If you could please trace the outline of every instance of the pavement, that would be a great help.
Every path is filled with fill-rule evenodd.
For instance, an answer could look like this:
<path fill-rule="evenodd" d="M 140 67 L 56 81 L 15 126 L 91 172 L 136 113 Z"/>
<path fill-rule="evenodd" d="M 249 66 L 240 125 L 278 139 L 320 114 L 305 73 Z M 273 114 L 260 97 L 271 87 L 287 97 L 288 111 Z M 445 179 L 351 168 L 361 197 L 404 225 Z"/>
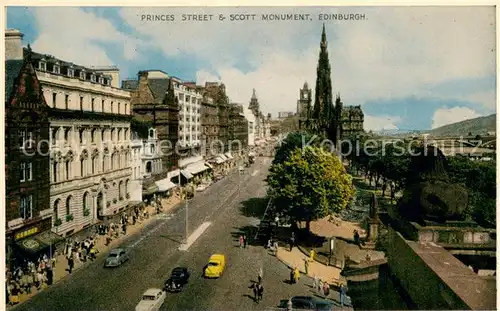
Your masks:
<path fill-rule="evenodd" d="M 174 196 L 162 200 L 162 208 L 160 215 L 156 215 L 156 209 L 151 206 L 145 206 L 146 210 L 150 213 L 150 218 L 139 221 L 139 219 L 135 225 L 129 224 L 127 227 L 127 235 L 120 233 L 119 237 L 113 239 L 109 245 L 105 245 L 106 239 L 106 235 L 97 235 L 95 241 L 95 245 L 98 251 L 98 258 L 103 256 L 109 250 L 118 246 L 128 237 L 135 235 L 151 222 L 162 215 L 166 213 L 177 205 L 180 201 L 178 197 Z M 53 270 L 54 272 L 54 282 L 51 286 L 69 276 L 67 261 L 66 256 L 60 252 L 56 257 L 56 264 Z M 34 286 L 30 294 L 24 293 L 20 295 L 20 304 L 30 299 L 42 291 L 49 287 L 45 285 L 41 290 L 37 290 Z M 73 269 L 73 273 L 82 268 L 83 268 L 92 263 L 89 259 L 86 263 L 82 262 L 77 258 L 75 261 L 75 265 Z"/>
<path fill-rule="evenodd" d="M 324 265 L 316 261 L 311 261 L 309 257 L 307 256 L 296 247 L 292 248 L 291 252 L 288 247 L 284 248 L 283 247 L 279 247 L 277 255 L 277 258 L 290 268 L 298 268 L 301 273 L 308 276 L 308 277 L 313 278 L 316 276 L 323 281 L 327 282 L 330 284 L 338 284 L 342 281 L 340 275 L 341 269 L 335 267 L 329 266 Z M 305 264 L 306 260 L 308 263 L 307 275 L 305 269 Z"/>
<path fill-rule="evenodd" d="M 251 238 L 259 221 L 250 211 L 259 204 L 266 204 L 266 177 L 272 158 L 257 158 L 255 162 L 243 175 L 234 170 L 225 178 L 217 182 L 188 202 L 186 210 L 186 204 L 182 204 L 168 215 L 155 217 L 136 233 L 116 242 L 115 247 L 119 245 L 131 248 L 131 259 L 122 266 L 114 269 L 103 269 L 104 256 L 89 264 L 49 287 L 22 304 L 15 306 L 11 310 L 52 310 L 133 310 L 141 298 L 143 292 L 152 287 L 162 288 L 172 269 L 178 266 L 185 266 L 191 271 L 191 277 L 188 284 L 181 293 L 169 294 L 161 310 L 262 310 L 276 307 L 282 299 L 286 299 L 296 295 L 316 295 L 311 290 L 311 280 L 302 277 L 298 284 L 288 285 L 289 269 Z M 224 274 L 220 279 L 208 280 L 201 277 L 202 270 L 212 253 L 221 253 L 226 256 L 227 266 Z M 185 237 L 185 214 L 187 209 L 189 227 L 188 236 L 196 231 L 204 222 L 212 223 L 192 244 L 186 252 L 177 250 Z M 249 287 L 252 281 L 256 281 L 259 268 L 263 268 L 264 299 L 259 303 L 254 301 Z M 249 239 L 248 248 L 239 248 L 238 237 L 245 233 Z M 335 299 L 336 292 L 330 295 Z"/>

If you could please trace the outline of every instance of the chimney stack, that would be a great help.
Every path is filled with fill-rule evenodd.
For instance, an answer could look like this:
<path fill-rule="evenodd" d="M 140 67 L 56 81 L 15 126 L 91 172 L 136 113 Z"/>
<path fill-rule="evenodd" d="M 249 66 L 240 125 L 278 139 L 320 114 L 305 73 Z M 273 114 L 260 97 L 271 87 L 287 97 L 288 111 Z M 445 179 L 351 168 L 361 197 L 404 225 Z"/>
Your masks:
<path fill-rule="evenodd" d="M 22 39 L 24 35 L 19 30 L 15 29 L 7 29 L 5 32 L 5 52 L 6 60 L 22 60 L 23 56 Z"/>

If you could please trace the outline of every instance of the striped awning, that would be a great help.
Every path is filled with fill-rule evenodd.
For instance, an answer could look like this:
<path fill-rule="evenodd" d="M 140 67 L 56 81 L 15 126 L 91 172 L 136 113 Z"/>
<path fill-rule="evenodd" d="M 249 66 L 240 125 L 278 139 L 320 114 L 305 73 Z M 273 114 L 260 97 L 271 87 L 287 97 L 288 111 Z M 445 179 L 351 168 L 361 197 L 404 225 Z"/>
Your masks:
<path fill-rule="evenodd" d="M 228 160 L 228 158 L 223 154 L 219 154 L 218 156 L 224 161 Z"/>
<path fill-rule="evenodd" d="M 225 162 L 225 160 L 221 157 L 219 156 L 215 159 L 216 163 L 217 164 L 221 164 Z"/>
<path fill-rule="evenodd" d="M 208 168 L 213 169 L 213 167 L 210 163 L 206 162 L 205 163 L 205 164 Z"/>
<path fill-rule="evenodd" d="M 234 158 L 230 152 L 228 152 L 224 154 L 228 159 L 234 159 Z"/>

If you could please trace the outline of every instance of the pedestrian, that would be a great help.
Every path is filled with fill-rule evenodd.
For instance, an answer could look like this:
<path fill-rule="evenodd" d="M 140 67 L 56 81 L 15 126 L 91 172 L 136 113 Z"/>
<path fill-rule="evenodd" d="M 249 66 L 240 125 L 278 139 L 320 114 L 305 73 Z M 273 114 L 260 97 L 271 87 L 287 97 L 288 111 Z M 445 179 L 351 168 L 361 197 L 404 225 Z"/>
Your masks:
<path fill-rule="evenodd" d="M 127 227 L 126 223 L 125 222 L 122 226 L 123 234 L 126 235 Z"/>
<path fill-rule="evenodd" d="M 354 241 L 356 245 L 360 246 L 360 238 L 359 234 L 357 230 L 354 230 Z"/>
<path fill-rule="evenodd" d="M 290 284 L 293 284 L 295 280 L 295 274 L 293 269 L 291 267 L 290 270 Z"/>
<path fill-rule="evenodd" d="M 259 270 L 258 277 L 258 284 L 261 284 L 263 275 L 263 271 L 262 266 Z"/>
<path fill-rule="evenodd" d="M 243 248 L 244 243 L 244 239 L 242 234 L 241 236 L 240 234 L 239 241 L 240 248 Z"/>
<path fill-rule="evenodd" d="M 68 260 L 68 271 L 71 275 L 74 265 L 74 260 L 72 256 L 73 255 L 69 255 Z"/>
<path fill-rule="evenodd" d="M 313 289 L 316 290 L 318 289 L 319 281 L 318 277 L 315 275 L 314 274 L 313 285 Z"/>
<path fill-rule="evenodd" d="M 258 300 L 262 301 L 261 300 L 263 299 L 263 295 L 264 289 L 262 284 L 258 284 Z"/>
<path fill-rule="evenodd" d="M 267 249 L 271 249 L 272 247 L 272 241 L 270 238 L 267 242 L 267 246 L 266 247 Z"/>
<path fill-rule="evenodd" d="M 319 279 L 318 286 L 317 291 L 318 289 L 318 293 L 322 292 L 323 290 L 323 285 L 324 287 L 323 280 L 321 279 Z"/>
<path fill-rule="evenodd" d="M 257 302 L 258 298 L 258 291 L 257 284 L 255 283 L 251 283 L 253 284 L 249 287 L 253 290 L 254 300 L 255 301 Z"/>
<path fill-rule="evenodd" d="M 292 307 L 293 305 L 291 299 L 292 298 L 290 298 L 287 303 L 287 311 L 292 311 Z"/>
<path fill-rule="evenodd" d="M 344 307 L 346 295 L 346 288 L 342 283 L 340 286 L 340 301 L 341 307 Z"/>
<path fill-rule="evenodd" d="M 305 268 L 305 274 L 308 275 L 309 261 L 306 257 L 304 260 Z"/>
<path fill-rule="evenodd" d="M 11 294 L 10 297 L 10 301 L 11 305 L 15 305 L 19 303 L 20 302 L 19 297 L 20 290 L 19 289 L 15 284 L 12 284 Z"/>
<path fill-rule="evenodd" d="M 323 284 L 323 292 L 325 296 L 325 298 L 328 297 L 330 291 L 330 287 L 328 283 L 328 282 L 325 281 Z"/>
<path fill-rule="evenodd" d="M 294 278 L 295 282 L 293 283 L 297 283 L 299 281 L 300 277 L 300 272 L 298 268 L 296 267 L 295 266 L 294 273 Z"/>
<path fill-rule="evenodd" d="M 243 238 L 244 248 L 247 248 L 247 239 L 246 235 L 243 235 Z"/>
<path fill-rule="evenodd" d="M 292 231 L 292 236 L 290 238 L 290 247 L 289 251 L 291 252 L 295 244 L 295 236 L 293 232 Z"/>

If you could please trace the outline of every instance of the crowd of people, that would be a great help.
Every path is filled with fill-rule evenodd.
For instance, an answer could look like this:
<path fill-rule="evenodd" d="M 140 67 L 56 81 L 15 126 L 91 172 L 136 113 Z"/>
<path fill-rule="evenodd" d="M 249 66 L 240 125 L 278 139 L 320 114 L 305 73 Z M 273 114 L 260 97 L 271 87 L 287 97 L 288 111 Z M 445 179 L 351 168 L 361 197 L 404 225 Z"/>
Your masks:
<path fill-rule="evenodd" d="M 57 263 L 54 255 L 51 259 L 45 253 L 44 255 L 33 261 L 29 259 L 25 259 L 21 264 L 12 269 L 6 268 L 6 304 L 14 305 L 20 302 L 20 295 L 24 293 L 31 293 L 34 286 L 39 290 L 52 284 L 53 280 L 53 269 Z"/>
<path fill-rule="evenodd" d="M 60 253 L 57 249 L 52 252 L 42 255 L 36 260 L 26 258 L 11 264 L 12 266 L 6 268 L 6 303 L 10 305 L 17 305 L 20 301 L 20 295 L 25 294 L 31 294 L 34 287 L 38 290 L 43 289 L 50 285 L 54 282 L 54 270 L 57 259 Z M 97 225 L 95 233 L 80 241 L 78 237 L 67 239 L 61 251 L 67 262 L 67 266 L 66 271 L 71 274 L 76 264 L 95 260 L 99 252 L 96 246 L 97 239 L 105 237 L 106 241 L 105 245 L 109 245 L 112 240 L 127 232 L 127 227 L 130 223 L 133 225 L 145 219 L 149 218 L 149 213 L 143 204 L 133 209 L 129 214 L 123 212 L 118 223 L 111 222 Z M 161 203 L 156 201 L 152 205 L 156 207 L 158 213 L 161 208 Z"/>

